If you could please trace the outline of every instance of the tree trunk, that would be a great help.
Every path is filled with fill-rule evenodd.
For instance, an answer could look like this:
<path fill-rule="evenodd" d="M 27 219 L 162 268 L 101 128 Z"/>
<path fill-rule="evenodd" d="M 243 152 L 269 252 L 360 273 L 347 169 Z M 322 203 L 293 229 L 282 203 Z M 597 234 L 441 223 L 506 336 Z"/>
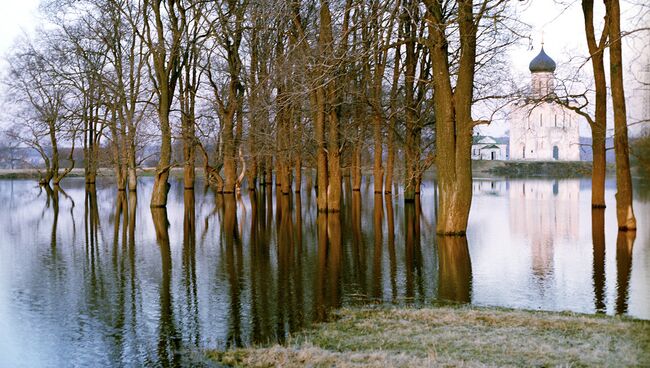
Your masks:
<path fill-rule="evenodd" d="M 380 112 L 375 112 L 373 124 L 374 146 L 374 160 L 373 164 L 374 188 L 374 193 L 378 194 L 383 192 L 383 171 L 382 158 L 383 152 L 382 129 L 382 124 L 383 118 Z"/>
<path fill-rule="evenodd" d="M 258 167 L 257 156 L 251 156 L 250 160 L 250 164 L 248 170 L 248 190 L 250 191 L 254 191 L 256 190 L 257 182 L 257 177 Z"/>
<path fill-rule="evenodd" d="M 436 118 L 436 161 L 440 192 L 440 215 L 437 219 L 436 232 L 442 235 L 464 235 L 467 227 L 472 196 L 471 150 L 473 123 L 471 114 L 476 48 L 477 21 L 473 15 L 472 0 L 459 1 L 458 19 L 460 36 L 460 57 L 457 75 L 455 88 L 452 88 L 452 78 L 448 58 L 448 42 L 445 27 L 447 20 L 440 17 L 443 13 L 440 3 L 429 0 L 426 2 L 428 10 L 427 15 L 431 40 L 431 59 L 434 78 L 434 106 Z"/>
<path fill-rule="evenodd" d="M 396 118 L 397 108 L 397 97 L 399 84 L 400 56 L 400 46 L 397 46 L 395 53 L 395 60 L 393 70 L 392 83 L 390 95 L 390 114 L 387 138 L 387 150 L 386 171 L 386 175 L 384 189 L 384 193 L 389 194 L 392 192 L 394 169 L 395 153 L 396 155 L 395 140 Z"/>
<path fill-rule="evenodd" d="M 606 97 L 607 91 L 603 52 L 608 33 L 606 24 L 598 44 L 596 40 L 593 21 L 593 0 L 583 0 L 582 3 L 583 14 L 585 23 L 585 33 L 588 47 L 591 58 L 595 84 L 595 118 L 591 122 L 593 160 L 592 165 L 592 208 L 605 208 L 605 200 L 604 196 L 605 188 L 606 164 L 606 153 L 605 149 L 606 143 L 607 114 Z"/>
<path fill-rule="evenodd" d="M 352 189 L 354 191 L 360 191 L 362 179 L 361 167 L 362 139 L 363 134 L 359 132 L 359 138 L 355 144 L 352 154 L 352 161 L 350 169 L 351 169 Z"/>
<path fill-rule="evenodd" d="M 323 88 L 318 88 L 315 94 L 316 108 L 314 127 L 314 131 L 317 148 L 317 207 L 318 211 L 327 211 L 327 208 L 328 166 L 325 141 L 325 98 Z"/>
<path fill-rule="evenodd" d="M 419 160 L 419 149 L 416 145 L 418 131 L 417 130 L 417 120 L 414 101 L 414 85 L 416 65 L 417 62 L 415 54 L 415 49 L 416 27 L 411 14 L 404 21 L 404 30 L 407 40 L 405 43 L 405 67 L 404 72 L 405 94 L 404 104 L 405 112 L 405 129 L 404 156 L 404 201 L 411 202 L 415 200 L 417 163 Z M 412 6 L 409 7 L 413 10 Z"/>
<path fill-rule="evenodd" d="M 184 175 L 184 189 L 194 189 L 195 173 L 195 160 L 196 162 L 195 153 L 195 140 L 194 123 L 193 118 L 189 118 L 184 119 L 183 130 L 184 139 L 183 143 Z"/>
<path fill-rule="evenodd" d="M 614 125 L 615 129 L 614 144 L 616 160 L 616 169 L 617 189 L 616 198 L 618 226 L 620 231 L 636 230 L 636 221 L 633 209 L 633 192 L 630 169 L 629 158 L 628 132 L 626 112 L 626 105 L 624 89 L 620 21 L 620 9 L 618 0 L 605 0 L 609 24 L 610 56 L 610 68 L 611 90 L 614 114 Z"/>
<path fill-rule="evenodd" d="M 302 177 L 302 160 L 299 154 L 296 156 L 295 163 L 295 175 L 294 179 L 295 183 L 294 192 L 296 193 L 300 193 L 301 191 Z"/>
<path fill-rule="evenodd" d="M 168 98 L 167 93 L 161 93 L 161 99 L 159 109 L 159 117 L 161 132 L 161 141 L 160 156 L 156 171 L 154 178 L 154 183 L 150 206 L 153 207 L 165 207 L 167 203 L 167 196 L 169 188 L 168 180 L 171 161 L 171 130 L 169 122 L 169 117 Z"/>
<path fill-rule="evenodd" d="M 46 183 L 53 179 L 53 184 L 58 187 L 60 179 L 59 176 L 59 154 L 57 141 L 56 134 L 56 128 L 54 123 L 50 123 L 50 129 L 49 133 L 50 137 L 50 142 L 52 147 L 51 170 L 51 174 L 48 174 L 49 178 Z"/>
<path fill-rule="evenodd" d="M 339 128 L 337 112 L 333 102 L 335 99 L 335 87 L 331 84 L 328 93 L 330 102 L 329 107 L 329 112 L 328 153 L 327 161 L 328 167 L 327 202 L 327 208 L 328 212 L 339 212 L 341 208 L 341 171 L 340 164 L 339 141 Z"/>
<path fill-rule="evenodd" d="M 236 152 L 233 129 L 234 129 L 234 111 L 232 111 L 226 115 L 224 121 L 223 137 L 224 157 L 223 165 L 224 175 L 224 185 L 223 194 L 234 193 L 236 181 Z"/>
<path fill-rule="evenodd" d="M 274 185 L 273 184 L 273 169 L 272 171 L 273 165 L 273 158 L 274 157 L 270 156 L 267 159 L 265 169 L 265 185 L 270 186 Z"/>
<path fill-rule="evenodd" d="M 130 192 L 136 192 L 137 188 L 137 171 L 135 153 L 135 144 L 130 144 L 127 149 L 127 156 L 129 161 L 128 166 L 128 187 Z"/>

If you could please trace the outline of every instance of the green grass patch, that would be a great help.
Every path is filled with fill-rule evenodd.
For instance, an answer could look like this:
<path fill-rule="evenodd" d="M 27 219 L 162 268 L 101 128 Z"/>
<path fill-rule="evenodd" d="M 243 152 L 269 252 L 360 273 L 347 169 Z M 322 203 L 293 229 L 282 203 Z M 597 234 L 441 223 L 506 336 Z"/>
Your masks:
<path fill-rule="evenodd" d="M 448 307 L 418 309 L 380 308 L 344 309 L 336 312 L 332 321 L 320 324 L 290 339 L 283 346 L 259 347 L 207 352 L 208 356 L 222 364 L 238 367 L 331 367 L 414 367 L 459 366 L 467 367 L 502 366 L 568 366 L 572 367 L 593 366 L 650 366 L 650 322 L 620 317 L 597 316 L 563 313 L 520 311 L 492 308 Z"/>

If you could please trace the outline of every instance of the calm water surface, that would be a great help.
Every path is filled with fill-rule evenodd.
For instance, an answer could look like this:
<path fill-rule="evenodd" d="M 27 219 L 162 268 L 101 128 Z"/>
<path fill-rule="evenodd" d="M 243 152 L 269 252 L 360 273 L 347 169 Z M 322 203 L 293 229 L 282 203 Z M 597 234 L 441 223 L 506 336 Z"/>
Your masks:
<path fill-rule="evenodd" d="M 345 191 L 344 208 L 339 216 L 317 215 L 314 195 L 303 189 L 303 195 L 278 196 L 273 192 L 244 193 L 240 198 L 218 196 L 209 190 L 184 191 L 181 182 L 173 182 L 167 210 L 150 210 L 151 178 L 143 178 L 136 197 L 117 193 L 112 182 L 99 183 L 94 191 L 86 191 L 83 179 L 67 179 L 61 191 L 49 192 L 37 187 L 33 181 L 0 181 L 0 367 L 125 366 L 202 365 L 201 349 L 282 341 L 290 334 L 324 318 L 329 308 L 368 303 L 430 305 L 441 301 L 544 310 L 568 310 L 587 313 L 625 314 L 650 320 L 650 190 L 636 190 L 635 206 L 639 227 L 635 237 L 616 233 L 613 183 L 608 181 L 607 210 L 591 212 L 589 180 L 474 180 L 474 199 L 467 238 L 440 239 L 435 236 L 436 198 L 434 182 L 425 183 L 420 203 L 404 206 L 401 197 L 374 196 L 371 185 L 364 185 L 361 192 Z"/>

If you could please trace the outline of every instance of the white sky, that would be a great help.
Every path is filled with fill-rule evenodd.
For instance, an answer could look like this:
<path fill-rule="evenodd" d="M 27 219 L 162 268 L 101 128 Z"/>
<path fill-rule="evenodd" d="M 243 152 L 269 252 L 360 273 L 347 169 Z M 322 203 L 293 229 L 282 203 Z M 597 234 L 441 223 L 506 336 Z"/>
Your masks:
<path fill-rule="evenodd" d="M 39 0 L 0 0 L 0 9 L 3 9 L 0 13 L 0 54 L 5 55 L 13 43 L 15 38 L 21 34 L 24 30 L 28 32 L 34 28 L 37 16 L 37 12 Z"/>

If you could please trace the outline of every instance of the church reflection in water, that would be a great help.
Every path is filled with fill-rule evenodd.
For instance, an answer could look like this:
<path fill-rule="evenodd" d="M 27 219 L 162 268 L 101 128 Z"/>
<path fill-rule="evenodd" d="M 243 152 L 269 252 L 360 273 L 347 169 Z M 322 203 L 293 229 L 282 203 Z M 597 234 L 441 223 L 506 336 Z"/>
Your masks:
<path fill-rule="evenodd" d="M 515 180 L 509 182 L 509 220 L 512 233 L 529 239 L 532 261 L 532 272 L 541 283 L 546 279 L 552 277 L 554 270 L 554 248 L 557 240 L 574 241 L 578 239 L 579 233 L 579 208 L 580 192 L 579 181 L 573 180 Z"/>

